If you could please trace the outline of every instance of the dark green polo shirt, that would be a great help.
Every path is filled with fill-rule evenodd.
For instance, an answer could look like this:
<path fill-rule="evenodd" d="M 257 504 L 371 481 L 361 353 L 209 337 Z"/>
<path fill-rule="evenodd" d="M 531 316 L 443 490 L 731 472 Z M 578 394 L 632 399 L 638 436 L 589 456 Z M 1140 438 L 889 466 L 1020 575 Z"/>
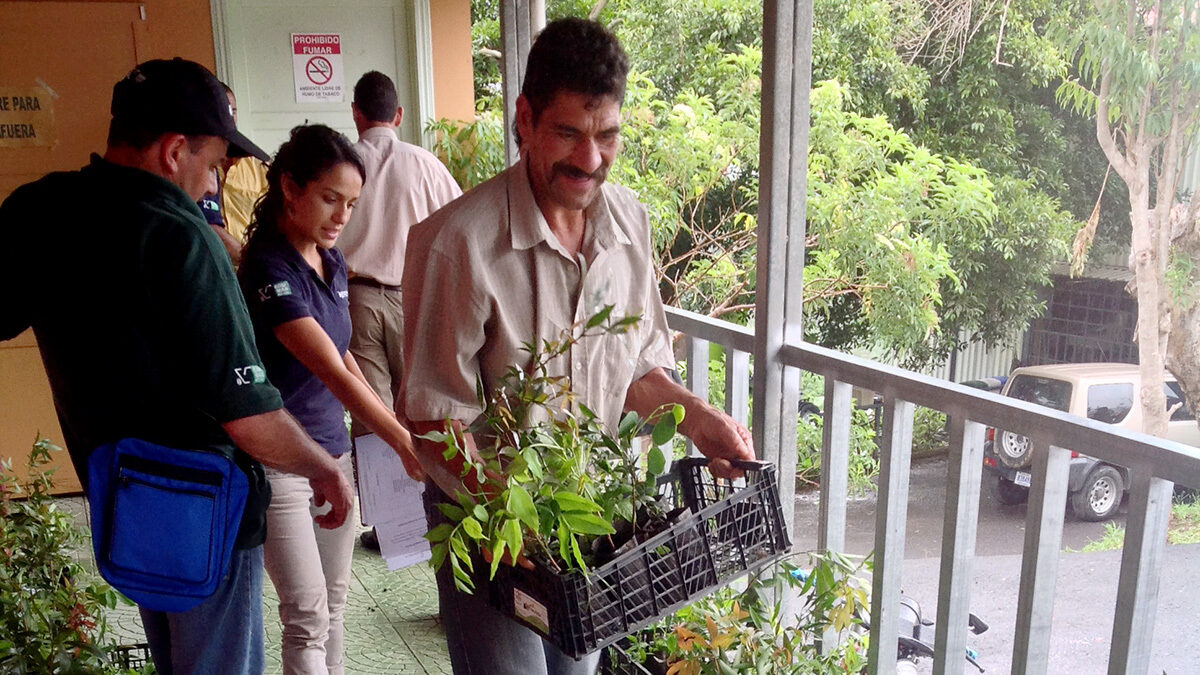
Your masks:
<path fill-rule="evenodd" d="M 233 454 L 249 477 L 252 491 L 237 544 L 245 548 L 262 542 L 269 491 L 260 465 L 235 448 L 220 423 L 282 408 L 280 393 L 268 382 L 256 348 L 252 326 L 228 256 L 193 201 L 177 186 L 145 171 L 118 166 L 93 155 L 91 164 L 78 172 L 54 173 L 18 189 L 0 206 L 0 235 L 6 243 L 9 286 L 0 297 L 0 339 L 10 339 L 29 327 L 34 328 L 68 449 L 80 479 L 87 481 L 87 457 L 97 445 L 129 436 L 177 448 L 217 448 Z"/>

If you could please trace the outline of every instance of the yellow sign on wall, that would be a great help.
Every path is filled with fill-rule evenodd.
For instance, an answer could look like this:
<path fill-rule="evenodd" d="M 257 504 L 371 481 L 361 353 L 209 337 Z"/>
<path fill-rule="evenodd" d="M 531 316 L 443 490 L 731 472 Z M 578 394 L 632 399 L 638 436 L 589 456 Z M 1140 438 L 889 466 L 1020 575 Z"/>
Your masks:
<path fill-rule="evenodd" d="M 0 86 L 0 147 L 8 147 L 53 146 L 56 142 L 56 129 L 54 124 L 53 103 L 50 93 L 44 89 L 36 87 L 29 88 Z"/>

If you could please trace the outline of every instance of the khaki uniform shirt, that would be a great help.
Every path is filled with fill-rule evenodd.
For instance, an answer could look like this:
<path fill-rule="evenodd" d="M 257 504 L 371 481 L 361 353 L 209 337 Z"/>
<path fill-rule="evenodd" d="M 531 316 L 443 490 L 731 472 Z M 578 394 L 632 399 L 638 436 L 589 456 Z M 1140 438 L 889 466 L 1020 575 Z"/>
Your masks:
<path fill-rule="evenodd" d="M 403 286 L 403 307 L 406 318 L 404 353 L 408 367 L 399 398 L 405 415 L 412 421 L 457 420 L 472 422 L 483 409 L 475 391 L 477 381 L 490 393 L 511 365 L 526 366 L 531 360 L 522 343 L 559 338 L 564 330 L 586 320 L 607 305 L 614 305 L 612 316 L 641 315 L 642 321 L 626 333 L 584 339 L 552 364 L 552 374 L 569 375 L 574 393 L 613 431 L 619 421 L 629 385 L 657 367 L 673 368 L 668 330 L 651 260 L 647 212 L 629 189 L 606 183 L 586 213 L 587 227 L 580 260 L 570 258 L 551 231 L 534 200 L 523 160 L 411 229 Z"/>
<path fill-rule="evenodd" d="M 404 267 L 406 241 L 410 227 L 423 220 L 436 210 L 461 195 L 461 190 L 449 172 L 436 156 L 421 147 L 400 141 L 391 128 L 375 127 L 364 131 L 355 147 L 364 163 L 367 176 L 357 203 L 337 242 L 345 257 L 350 270 L 354 275 L 368 277 L 385 285 L 400 285 Z"/>
<path fill-rule="evenodd" d="M 244 157 L 234 163 L 224 177 L 222 188 L 222 213 L 226 228 L 236 241 L 244 243 L 246 230 L 252 219 L 254 206 L 258 199 L 267 191 L 268 185 L 266 174 L 266 165 L 256 158 Z"/>

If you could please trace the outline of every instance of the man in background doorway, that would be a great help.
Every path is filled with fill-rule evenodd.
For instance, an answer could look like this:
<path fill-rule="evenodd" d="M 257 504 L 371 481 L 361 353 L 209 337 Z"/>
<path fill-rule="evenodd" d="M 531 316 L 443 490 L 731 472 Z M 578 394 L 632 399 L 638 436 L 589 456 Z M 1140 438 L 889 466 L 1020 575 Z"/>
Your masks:
<path fill-rule="evenodd" d="M 358 202 L 337 243 L 350 269 L 349 298 L 352 327 L 350 350 L 370 385 L 385 403 L 392 407 L 403 373 L 403 316 L 400 290 L 409 228 L 461 194 L 461 189 L 437 157 L 423 148 L 399 140 L 396 131 L 404 116 L 393 81 L 380 71 L 365 73 L 355 85 L 352 116 L 360 138 L 355 146 L 366 168 L 366 177 Z M 363 533 L 363 546 L 378 550 L 378 541 L 373 531 Z M 355 419 L 352 432 L 356 437 L 369 432 Z"/>

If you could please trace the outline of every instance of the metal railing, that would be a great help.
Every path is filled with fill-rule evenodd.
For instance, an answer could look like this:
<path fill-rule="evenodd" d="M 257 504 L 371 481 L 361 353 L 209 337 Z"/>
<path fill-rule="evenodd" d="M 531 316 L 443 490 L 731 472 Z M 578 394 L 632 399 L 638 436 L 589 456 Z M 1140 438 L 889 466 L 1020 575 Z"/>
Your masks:
<path fill-rule="evenodd" d="M 935 644 L 935 673 L 963 673 L 971 589 L 971 566 L 974 557 L 986 426 L 1021 430 L 1035 447 L 1023 552 L 1012 666 L 1013 673 L 1046 673 L 1048 666 L 1055 579 L 1066 504 L 1070 448 L 1086 448 L 1089 456 L 1128 468 L 1130 476 L 1130 497 L 1109 660 L 1109 673 L 1144 673 L 1148 671 L 1161 563 L 1164 553 L 1173 482 L 1200 490 L 1200 449 L 1105 424 L 807 344 L 784 344 L 779 355 L 784 364 L 825 377 L 825 391 L 818 549 L 844 551 L 852 387 L 858 386 L 884 395 L 883 433 L 879 441 L 880 462 L 871 614 L 870 673 L 889 672 L 896 660 L 901 572 L 903 561 L 914 410 L 919 405 L 946 413 L 950 422 L 947 489 L 943 531 Z M 747 420 L 751 353 L 756 345 L 753 330 L 682 310 L 667 308 L 669 324 L 684 335 L 689 389 L 706 397 L 709 343 L 722 344 L 727 356 L 725 403 L 726 411 L 741 421 Z M 755 396 L 780 396 L 779 392 L 756 392 Z"/>

